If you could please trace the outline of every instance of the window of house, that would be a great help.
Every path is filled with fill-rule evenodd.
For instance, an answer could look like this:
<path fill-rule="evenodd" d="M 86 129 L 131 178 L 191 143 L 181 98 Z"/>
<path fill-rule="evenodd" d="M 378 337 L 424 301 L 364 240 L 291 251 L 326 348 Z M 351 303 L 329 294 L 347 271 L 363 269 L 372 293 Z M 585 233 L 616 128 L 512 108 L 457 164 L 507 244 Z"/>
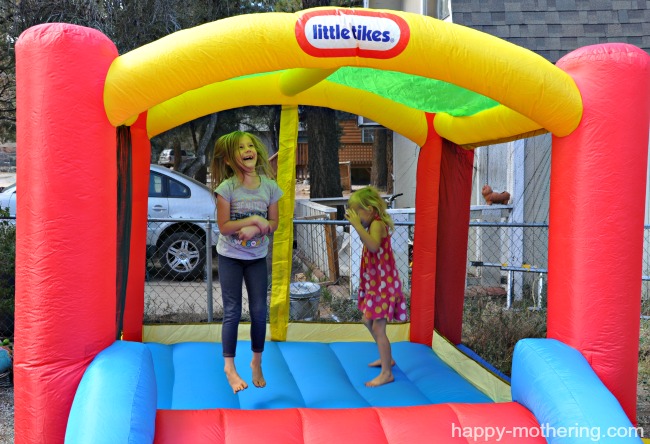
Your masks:
<path fill-rule="evenodd" d="M 373 143 L 374 139 L 374 131 L 376 131 L 372 128 L 362 128 L 362 143 Z"/>
<path fill-rule="evenodd" d="M 443 20 L 447 19 L 451 14 L 451 6 L 449 0 L 439 0 L 437 3 L 437 11 L 436 11 L 438 19 Z"/>

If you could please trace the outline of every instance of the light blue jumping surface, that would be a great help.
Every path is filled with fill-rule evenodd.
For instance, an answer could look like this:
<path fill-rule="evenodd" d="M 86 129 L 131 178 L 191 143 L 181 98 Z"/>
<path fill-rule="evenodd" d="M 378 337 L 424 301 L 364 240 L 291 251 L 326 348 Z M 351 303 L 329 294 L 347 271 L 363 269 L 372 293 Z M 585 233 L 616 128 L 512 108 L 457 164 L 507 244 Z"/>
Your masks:
<path fill-rule="evenodd" d="M 224 408 L 249 410 L 303 407 L 312 408 L 346 408 L 406 406 L 447 403 L 488 403 L 492 400 L 446 365 L 428 346 L 407 342 L 392 343 L 392 353 L 396 364 L 393 368 L 395 382 L 374 388 L 365 387 L 364 383 L 379 374 L 379 368 L 371 368 L 366 365 L 379 357 L 375 342 L 350 342 L 328 343 L 300 342 L 266 342 L 263 358 L 263 369 L 267 387 L 260 389 L 251 384 L 250 360 L 252 355 L 249 341 L 239 341 L 235 361 L 239 373 L 249 384 L 249 388 L 235 395 L 229 385 L 224 373 L 221 343 L 194 342 L 169 345 L 147 342 L 153 358 L 157 387 L 157 408 L 185 410 Z"/>

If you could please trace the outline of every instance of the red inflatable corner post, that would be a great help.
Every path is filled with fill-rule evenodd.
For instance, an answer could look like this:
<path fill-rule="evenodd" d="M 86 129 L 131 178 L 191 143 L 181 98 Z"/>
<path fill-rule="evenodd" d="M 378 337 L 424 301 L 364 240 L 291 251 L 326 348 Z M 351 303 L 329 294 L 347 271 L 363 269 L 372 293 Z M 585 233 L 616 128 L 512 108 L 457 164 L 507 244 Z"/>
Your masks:
<path fill-rule="evenodd" d="M 94 29 L 59 23 L 36 26 L 25 31 L 16 42 L 17 145 L 19 152 L 17 167 L 17 206 L 15 346 L 14 378 L 15 382 L 15 443 L 63 442 L 68 416 L 77 386 L 86 368 L 95 355 L 115 341 L 116 243 L 116 130 L 107 120 L 103 102 L 104 83 L 110 64 L 118 55 L 115 45 L 104 35 Z"/>
<path fill-rule="evenodd" d="M 584 111 L 580 125 L 570 136 L 553 138 L 550 195 L 548 278 L 548 337 L 559 340 L 578 349 L 586 358 L 602 381 L 617 398 L 632 422 L 636 423 L 636 387 L 637 381 L 644 215 L 650 110 L 650 56 L 643 50 L 628 44 L 603 44 L 581 48 L 563 57 L 556 65 L 573 77 L 582 95 Z"/>

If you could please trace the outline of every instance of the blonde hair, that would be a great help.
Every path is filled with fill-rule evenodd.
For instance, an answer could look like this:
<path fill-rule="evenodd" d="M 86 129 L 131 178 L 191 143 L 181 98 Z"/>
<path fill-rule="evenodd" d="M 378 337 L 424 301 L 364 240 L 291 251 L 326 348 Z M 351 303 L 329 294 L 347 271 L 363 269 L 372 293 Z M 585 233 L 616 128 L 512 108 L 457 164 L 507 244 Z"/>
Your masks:
<path fill-rule="evenodd" d="M 387 212 L 387 205 L 385 200 L 380 195 L 377 189 L 371 186 L 369 186 L 358 190 L 353 193 L 348 200 L 348 204 L 355 204 L 366 210 L 374 210 L 382 222 L 388 227 L 391 233 L 394 229 L 394 223 L 391 217 Z"/>
<path fill-rule="evenodd" d="M 220 137 L 215 144 L 212 161 L 210 167 L 212 188 L 215 189 L 223 181 L 236 175 L 234 168 L 237 168 L 237 158 L 239 147 L 239 142 L 242 137 L 247 136 L 251 139 L 257 153 L 257 159 L 256 170 L 259 175 L 264 175 L 273 179 L 275 178 L 274 172 L 269 163 L 267 149 L 261 140 L 256 136 L 250 133 L 242 131 L 234 131 Z"/>

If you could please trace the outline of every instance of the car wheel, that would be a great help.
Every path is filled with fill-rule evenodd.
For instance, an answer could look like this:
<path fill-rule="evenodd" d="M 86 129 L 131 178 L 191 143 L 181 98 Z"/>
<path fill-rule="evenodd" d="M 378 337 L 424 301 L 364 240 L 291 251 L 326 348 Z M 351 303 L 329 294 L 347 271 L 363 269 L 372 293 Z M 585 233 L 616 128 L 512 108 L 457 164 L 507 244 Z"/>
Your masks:
<path fill-rule="evenodd" d="M 205 257 L 205 248 L 204 241 L 197 235 L 187 232 L 178 232 L 170 235 L 163 243 L 161 249 L 161 261 L 166 276 L 175 279 L 186 279 L 198 277 L 204 271 Z"/>

